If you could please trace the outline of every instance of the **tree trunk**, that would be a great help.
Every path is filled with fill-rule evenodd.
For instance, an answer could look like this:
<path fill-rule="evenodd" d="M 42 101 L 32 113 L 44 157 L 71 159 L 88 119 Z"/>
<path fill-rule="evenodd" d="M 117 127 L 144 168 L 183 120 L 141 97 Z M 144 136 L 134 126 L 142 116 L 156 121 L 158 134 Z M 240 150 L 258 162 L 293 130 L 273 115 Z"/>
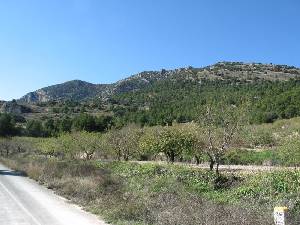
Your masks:
<path fill-rule="evenodd" d="M 219 178 L 220 173 L 219 172 L 219 162 L 217 162 L 216 165 L 216 173 Z"/>
<path fill-rule="evenodd" d="M 174 152 L 170 152 L 165 154 L 167 155 L 167 156 L 169 160 L 169 162 L 173 164 L 175 160 L 175 156 Z"/>
<path fill-rule="evenodd" d="M 86 152 L 86 158 L 87 160 L 91 160 L 93 156 L 94 153 L 92 152 Z"/>
<path fill-rule="evenodd" d="M 124 156 L 124 160 L 127 161 L 129 161 L 129 157 L 126 153 Z"/>
<path fill-rule="evenodd" d="M 120 149 L 117 153 L 117 160 L 120 161 L 121 161 L 121 154 Z"/>
<path fill-rule="evenodd" d="M 213 158 L 210 154 L 208 154 L 210 161 L 210 171 L 212 171 L 215 163 L 215 160 Z"/>
<path fill-rule="evenodd" d="M 183 158 L 182 155 L 179 159 L 180 162 L 183 162 Z"/>
<path fill-rule="evenodd" d="M 200 157 L 196 155 L 196 157 L 195 155 L 196 165 L 199 165 L 200 163 Z"/>
<path fill-rule="evenodd" d="M 130 157 L 129 153 L 130 155 L 130 150 L 126 150 L 125 149 L 124 154 L 123 156 L 125 161 L 129 161 L 129 155 Z"/>

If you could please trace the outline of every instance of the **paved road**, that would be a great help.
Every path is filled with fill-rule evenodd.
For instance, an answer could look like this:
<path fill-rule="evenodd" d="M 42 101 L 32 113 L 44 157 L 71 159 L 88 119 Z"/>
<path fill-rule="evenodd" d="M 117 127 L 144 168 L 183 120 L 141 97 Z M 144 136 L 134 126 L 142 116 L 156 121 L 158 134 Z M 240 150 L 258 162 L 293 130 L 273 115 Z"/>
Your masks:
<path fill-rule="evenodd" d="M 22 176 L 18 173 L 10 170 L 4 166 L 0 164 L 0 224 L 3 225 L 106 225 L 95 216 L 85 212 L 75 205 L 68 203 L 68 201 L 56 195 L 51 191 L 39 185 L 31 179 Z"/>

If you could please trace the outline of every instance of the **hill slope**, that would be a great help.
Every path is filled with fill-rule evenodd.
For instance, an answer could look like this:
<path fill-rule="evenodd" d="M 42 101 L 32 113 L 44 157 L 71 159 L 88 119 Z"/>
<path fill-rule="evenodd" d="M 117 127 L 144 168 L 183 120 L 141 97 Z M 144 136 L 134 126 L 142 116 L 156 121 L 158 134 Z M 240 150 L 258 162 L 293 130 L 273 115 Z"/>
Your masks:
<path fill-rule="evenodd" d="M 41 102 L 45 102 L 53 100 L 74 100 L 79 101 L 94 97 L 99 94 L 104 93 L 109 89 L 110 85 L 98 85 L 78 80 L 72 80 L 74 81 L 69 81 L 62 84 L 59 84 L 43 88 L 33 92 L 29 93 L 22 97 L 19 101 L 29 103 Z"/>
<path fill-rule="evenodd" d="M 78 80 L 71 81 L 61 84 L 50 86 L 27 94 L 18 101 L 28 103 L 46 102 L 53 100 L 68 100 L 81 101 L 91 99 L 98 97 L 105 99 L 114 95 L 124 93 L 137 91 L 148 87 L 162 80 L 176 81 L 189 80 L 200 80 L 204 79 L 213 80 L 220 80 L 233 79 L 250 81 L 259 80 L 279 80 L 281 81 L 300 77 L 300 69 L 294 67 L 282 65 L 263 64 L 255 63 L 248 64 L 236 62 L 222 62 L 214 65 L 202 68 L 193 68 L 191 67 L 172 70 L 150 71 L 143 72 L 112 84 L 94 84 Z"/>

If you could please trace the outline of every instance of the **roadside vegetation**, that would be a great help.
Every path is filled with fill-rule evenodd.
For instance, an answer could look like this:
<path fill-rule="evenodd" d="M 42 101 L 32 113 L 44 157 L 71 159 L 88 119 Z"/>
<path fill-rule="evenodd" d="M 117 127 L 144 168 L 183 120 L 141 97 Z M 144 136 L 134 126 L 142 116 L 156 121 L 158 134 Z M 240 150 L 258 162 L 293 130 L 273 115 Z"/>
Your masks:
<path fill-rule="evenodd" d="M 11 159 L 5 159 L 5 163 L 12 168 L 24 171 L 31 177 L 74 202 L 83 206 L 89 211 L 100 215 L 113 224 L 201 224 L 205 225 L 226 224 L 273 224 L 272 217 L 272 211 L 274 206 L 283 204 L 288 206 L 292 213 L 294 224 L 299 223 L 299 197 L 298 199 L 300 175 L 299 171 L 286 171 L 250 174 L 231 174 L 223 173 L 221 177 L 210 171 L 195 169 L 174 165 L 141 164 L 130 162 L 107 162 L 99 161 L 65 160 L 51 159 L 39 156 L 30 156 Z"/>
<path fill-rule="evenodd" d="M 225 171 L 220 173 L 206 169 L 191 168 L 184 165 L 174 165 L 173 162 L 181 162 L 185 164 L 210 163 L 209 153 L 210 139 L 204 123 L 196 123 L 174 124 L 170 126 L 164 126 L 142 127 L 132 124 L 120 129 L 111 129 L 105 132 L 75 131 L 48 138 L 36 137 L 8 137 L 0 139 L 1 161 L 13 169 L 24 171 L 27 175 L 75 202 L 84 206 L 87 210 L 100 215 L 113 224 L 208 224 L 273 224 L 272 217 L 273 206 L 286 204 L 291 211 L 296 225 L 299 220 L 298 216 L 300 211 L 299 186 L 300 172 L 296 170 L 287 170 L 268 172 L 243 172 Z M 298 166 L 300 161 L 300 145 L 299 138 L 300 118 L 296 118 L 288 120 L 281 120 L 270 124 L 238 126 L 224 152 L 218 151 L 220 164 Z M 220 143 L 221 148 L 224 134 L 217 125 L 211 132 L 216 132 L 214 143 Z M 152 161 L 152 163 L 139 163 L 133 161 Z M 165 161 L 169 163 L 159 164 L 154 161 Z"/>

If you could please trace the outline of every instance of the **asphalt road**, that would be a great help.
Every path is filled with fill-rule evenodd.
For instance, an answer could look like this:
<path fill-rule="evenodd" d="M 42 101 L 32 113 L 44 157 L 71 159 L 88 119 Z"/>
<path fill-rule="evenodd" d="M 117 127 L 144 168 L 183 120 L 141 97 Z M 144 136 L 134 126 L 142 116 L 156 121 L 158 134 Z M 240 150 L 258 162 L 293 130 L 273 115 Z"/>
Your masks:
<path fill-rule="evenodd" d="M 85 212 L 77 206 L 70 203 L 67 200 L 56 195 L 52 191 L 41 186 L 34 181 L 21 175 L 21 174 L 11 170 L 0 164 L 0 225 L 104 225 L 107 224 L 95 216 Z"/>

